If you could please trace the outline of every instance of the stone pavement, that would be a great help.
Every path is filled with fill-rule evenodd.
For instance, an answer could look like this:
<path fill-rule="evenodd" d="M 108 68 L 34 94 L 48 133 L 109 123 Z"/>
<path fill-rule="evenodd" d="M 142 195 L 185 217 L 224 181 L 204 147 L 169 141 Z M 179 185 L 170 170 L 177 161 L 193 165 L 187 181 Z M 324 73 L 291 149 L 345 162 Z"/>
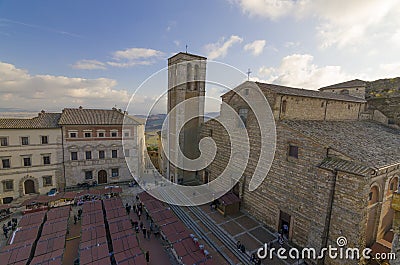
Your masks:
<path fill-rule="evenodd" d="M 217 211 L 212 209 L 209 205 L 203 205 L 199 208 L 206 214 L 223 230 L 232 238 L 236 241 L 240 241 L 245 247 L 246 251 L 249 255 L 255 252 L 266 243 L 268 243 L 273 247 L 278 248 L 280 247 L 277 241 L 278 237 L 278 233 L 271 231 L 265 227 L 265 225 L 259 222 L 249 215 L 243 212 L 233 215 L 224 217 L 222 214 Z M 284 260 L 280 260 L 276 256 L 271 260 L 264 260 L 262 264 L 274 264 L 279 265 L 298 264 L 299 261 L 290 259 Z M 284 247 L 289 250 L 289 245 L 285 242 Z M 211 237 L 213 236 L 210 232 L 206 235 Z M 201 227 L 207 231 L 207 227 L 203 226 Z M 223 247 L 223 243 L 220 241 L 221 247 Z M 192 215 L 193 218 L 196 218 Z"/>

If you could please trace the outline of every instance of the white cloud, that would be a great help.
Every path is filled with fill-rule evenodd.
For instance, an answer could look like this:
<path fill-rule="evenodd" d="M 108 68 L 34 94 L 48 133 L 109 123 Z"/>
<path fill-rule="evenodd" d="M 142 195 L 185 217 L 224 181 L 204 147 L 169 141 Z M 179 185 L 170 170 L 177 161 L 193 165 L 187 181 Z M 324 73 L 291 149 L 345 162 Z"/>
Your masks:
<path fill-rule="evenodd" d="M 89 60 L 83 59 L 85 60 L 81 60 L 75 63 L 72 67 L 78 69 L 92 70 L 97 69 L 106 69 L 105 63 L 95 60 Z"/>
<path fill-rule="evenodd" d="M 260 55 L 263 51 L 264 48 L 266 44 L 266 41 L 264 40 L 256 40 L 256 41 L 249 43 L 244 46 L 244 50 L 246 51 L 250 51 L 254 56 Z"/>
<path fill-rule="evenodd" d="M 299 41 L 293 42 L 295 41 L 287 41 L 289 42 L 285 42 L 284 47 L 289 48 L 294 48 L 300 46 L 300 42 Z"/>
<path fill-rule="evenodd" d="M 80 105 L 87 107 L 104 108 L 110 108 L 116 105 L 122 107 L 127 103 L 130 97 L 128 91 L 115 89 L 117 83 L 114 79 L 103 78 L 91 79 L 49 75 L 31 75 L 25 70 L 18 68 L 11 64 L 0 62 L 0 98 L 0 105 L 3 110 L 8 109 L 13 110 L 18 109 L 28 111 L 35 111 L 43 109 L 51 111 L 59 111 L 65 107 L 77 107 Z"/>
<path fill-rule="evenodd" d="M 380 64 L 379 67 L 382 72 L 383 72 L 381 77 L 382 79 L 382 76 L 387 77 L 399 76 L 400 72 L 400 62 L 396 63 Z"/>
<path fill-rule="evenodd" d="M 145 58 L 159 57 L 163 55 L 163 53 L 159 51 L 153 49 L 141 48 L 128 48 L 130 49 L 121 50 L 114 52 L 113 55 L 114 59 L 119 60 L 125 60 L 123 59 L 130 60 L 135 60 Z"/>
<path fill-rule="evenodd" d="M 129 67 L 137 65 L 148 65 L 154 63 L 154 61 L 161 58 L 165 54 L 162 52 L 157 50 L 145 48 L 130 48 L 123 50 L 115 51 L 113 54 L 113 61 L 106 62 L 111 66 L 118 67 Z"/>
<path fill-rule="evenodd" d="M 236 3 L 239 4 L 243 11 L 248 14 L 254 16 L 260 16 L 268 18 L 274 20 L 292 13 L 302 7 L 306 5 L 308 1 L 306 0 L 290 1 L 292 0 L 237 0 Z"/>
<path fill-rule="evenodd" d="M 236 0 L 233 2 L 240 6 L 243 12 L 251 16 L 258 16 L 274 20 L 278 20 L 279 18 L 291 16 L 297 18 L 314 18 L 317 24 L 315 29 L 319 42 L 319 47 L 324 48 L 335 46 L 341 48 L 363 44 L 376 44 L 376 40 L 390 40 L 398 31 L 400 20 L 400 1 L 394 0 L 388 0 L 384 1 L 378 0 L 354 0 L 350 1 L 346 0 L 327 1 L 323 0 L 299 0 L 295 1 L 291 0 Z"/>
<path fill-rule="evenodd" d="M 266 82 L 296 87 L 300 87 L 308 89 L 316 89 L 328 85 L 354 79 L 355 77 L 348 74 L 344 73 L 340 66 L 319 66 L 313 63 L 313 56 L 308 54 L 294 54 L 289 56 L 284 57 L 278 67 L 266 67 L 264 66 L 259 69 L 259 77 L 264 78 Z"/>
<path fill-rule="evenodd" d="M 95 69 L 106 69 L 106 65 L 114 67 L 124 68 L 131 67 L 138 65 L 150 65 L 163 57 L 164 53 L 160 51 L 152 49 L 144 48 L 129 48 L 124 50 L 119 50 L 112 53 L 112 60 L 106 62 L 102 62 L 97 60 L 81 60 L 77 62 L 73 65 L 73 68 L 80 69 L 86 69 L 90 70 Z"/>
<path fill-rule="evenodd" d="M 240 43 L 244 40 L 240 37 L 235 35 L 232 35 L 229 39 L 225 41 L 225 38 L 220 39 L 217 43 L 211 43 L 206 45 L 205 48 L 207 55 L 207 57 L 211 60 L 218 58 L 222 58 L 226 56 L 229 48 L 233 46 L 236 43 Z"/>

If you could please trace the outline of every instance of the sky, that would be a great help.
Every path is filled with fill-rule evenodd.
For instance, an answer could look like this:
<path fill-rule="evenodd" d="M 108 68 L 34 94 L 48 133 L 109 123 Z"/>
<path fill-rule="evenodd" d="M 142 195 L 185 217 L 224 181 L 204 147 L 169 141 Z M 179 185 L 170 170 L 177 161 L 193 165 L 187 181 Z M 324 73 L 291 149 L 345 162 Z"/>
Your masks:
<path fill-rule="evenodd" d="M 209 70 L 216 64 L 218 69 L 214 76 L 221 76 L 221 82 L 234 86 L 247 79 L 246 72 L 250 69 L 250 80 L 313 89 L 357 78 L 367 80 L 400 76 L 400 1 L 394 0 L 335 0 L 275 0 L 133 1 L 106 1 L 96 0 L 42 1 L 0 0 L 0 111 L 5 112 L 25 111 L 36 112 L 43 109 L 47 111 L 61 111 L 64 107 L 107 108 L 117 107 L 124 110 L 130 100 L 130 113 L 145 114 L 152 105 L 166 90 L 165 68 L 169 57 L 188 48 L 188 52 L 207 57 Z M 210 85 L 206 87 L 208 95 L 218 98 L 224 89 Z M 154 73 L 161 76 L 159 85 L 143 86 Z M 209 106 L 208 111 L 218 111 L 218 103 Z M 164 112 L 161 106 L 156 112 Z"/>

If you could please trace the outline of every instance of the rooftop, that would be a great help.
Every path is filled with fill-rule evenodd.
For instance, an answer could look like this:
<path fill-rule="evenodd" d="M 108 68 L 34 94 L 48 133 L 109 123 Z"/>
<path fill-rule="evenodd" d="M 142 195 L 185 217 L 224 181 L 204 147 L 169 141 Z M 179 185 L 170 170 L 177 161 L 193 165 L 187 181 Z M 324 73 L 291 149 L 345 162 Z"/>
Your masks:
<path fill-rule="evenodd" d="M 167 59 L 169 60 L 174 59 L 172 58 L 183 56 L 183 55 L 197 58 L 197 59 L 206 60 L 207 58 L 203 56 L 193 54 L 185 52 L 180 52 L 174 55 Z"/>
<path fill-rule="evenodd" d="M 45 129 L 58 128 L 60 127 L 58 123 L 59 119 L 60 119 L 61 113 L 47 113 L 43 111 L 38 114 L 38 117 L 30 118 L 0 118 L 0 129 Z"/>
<path fill-rule="evenodd" d="M 255 82 L 260 88 L 262 90 L 268 90 L 279 94 L 305 97 L 318 98 L 335 100 L 344 101 L 357 102 L 363 103 L 367 102 L 363 99 L 351 96 L 328 92 L 321 92 L 321 91 L 290 87 L 284 86 L 265 83 Z"/>
<path fill-rule="evenodd" d="M 120 110 L 114 108 L 110 110 L 102 109 L 85 109 L 81 107 L 79 108 L 65 108 L 62 112 L 59 122 L 60 125 L 119 125 L 126 124 L 135 125 L 144 124 L 144 122 L 140 119 L 126 114 Z"/>
<path fill-rule="evenodd" d="M 347 88 L 358 87 L 366 87 L 367 83 L 367 82 L 362 80 L 356 79 L 348 81 L 340 83 L 339 83 L 324 87 L 323 87 L 318 90 L 324 91 L 322 90 L 333 89 Z"/>
<path fill-rule="evenodd" d="M 400 148 L 398 147 L 400 142 L 400 130 L 388 127 L 373 121 L 317 121 L 295 120 L 286 120 L 281 122 L 307 136 L 353 159 L 357 164 L 379 169 L 383 167 L 400 163 Z"/>

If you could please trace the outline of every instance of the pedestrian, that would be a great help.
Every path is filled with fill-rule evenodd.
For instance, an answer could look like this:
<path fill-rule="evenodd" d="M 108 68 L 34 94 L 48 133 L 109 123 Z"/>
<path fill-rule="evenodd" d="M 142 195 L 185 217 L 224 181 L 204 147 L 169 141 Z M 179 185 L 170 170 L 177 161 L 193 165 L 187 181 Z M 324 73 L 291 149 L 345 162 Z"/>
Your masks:
<path fill-rule="evenodd" d="M 146 212 L 146 220 L 150 219 L 149 218 L 149 215 L 147 211 Z"/>
<path fill-rule="evenodd" d="M 78 216 L 74 215 L 74 224 L 78 223 L 77 222 L 77 217 Z"/>
<path fill-rule="evenodd" d="M 3 232 L 6 239 L 8 238 L 8 229 L 6 225 L 7 224 L 3 224 Z"/>
<path fill-rule="evenodd" d="M 278 242 L 281 248 L 282 248 L 284 243 L 284 239 L 282 234 L 280 234 L 278 240 Z"/>
<path fill-rule="evenodd" d="M 147 232 L 147 236 L 150 241 L 151 232 L 149 229 Z"/>
<path fill-rule="evenodd" d="M 242 253 L 245 253 L 245 247 L 242 243 L 241 246 L 241 248 L 240 249 Z"/>
<path fill-rule="evenodd" d="M 252 253 L 250 258 L 250 262 L 253 262 L 251 263 L 255 262 L 256 258 L 256 257 L 255 253 Z"/>
<path fill-rule="evenodd" d="M 237 240 L 236 246 L 239 251 L 241 248 L 241 244 L 240 239 L 238 242 Z"/>
<path fill-rule="evenodd" d="M 144 238 L 146 239 L 147 235 L 147 233 L 146 235 L 147 231 L 146 227 L 142 227 L 144 228 L 142 229 Z"/>
<path fill-rule="evenodd" d="M 82 214 L 82 209 L 79 209 L 78 212 L 78 218 L 80 221 Z"/>
<path fill-rule="evenodd" d="M 140 222 L 140 229 L 143 229 L 143 222 Z"/>
<path fill-rule="evenodd" d="M 150 258 L 149 257 L 149 251 L 146 251 L 145 256 L 147 262 L 149 262 Z"/>

